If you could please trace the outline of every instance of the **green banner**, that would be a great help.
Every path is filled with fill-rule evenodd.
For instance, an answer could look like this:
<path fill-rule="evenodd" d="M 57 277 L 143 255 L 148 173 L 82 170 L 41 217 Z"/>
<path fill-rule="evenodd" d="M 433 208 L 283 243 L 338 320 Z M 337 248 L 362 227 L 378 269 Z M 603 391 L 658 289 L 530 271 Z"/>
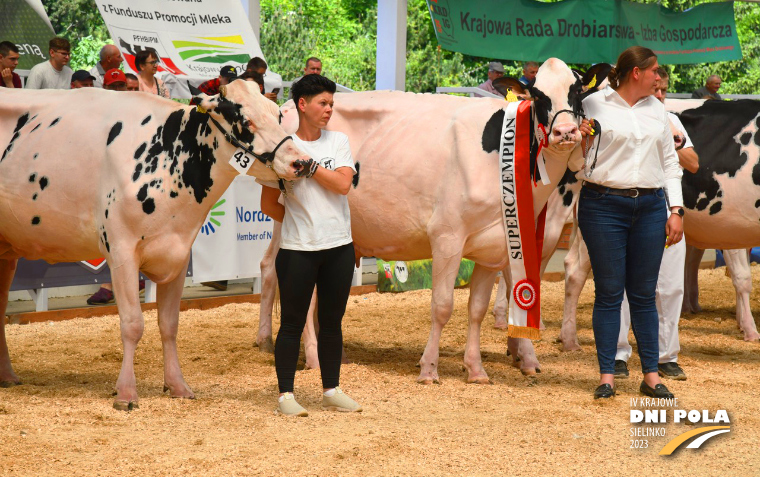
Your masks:
<path fill-rule="evenodd" d="M 432 260 L 402 261 L 384 261 L 377 258 L 378 276 L 378 292 L 402 292 L 406 291 L 432 288 Z M 463 287 L 468 285 L 475 263 L 464 258 L 460 264 L 459 271 L 455 283 L 455 287 Z"/>
<path fill-rule="evenodd" d="M 526 61 L 543 61 L 551 57 L 557 57 L 568 63 L 614 63 L 621 52 L 630 46 L 641 45 L 655 50 L 660 64 L 684 64 L 736 60 L 742 57 L 733 14 L 733 2 L 706 3 L 681 13 L 652 4 L 635 3 L 621 0 L 567 0 L 555 3 L 546 3 L 530 0 L 495 1 L 491 0 L 427 0 L 437 38 L 442 48 L 480 57 Z"/>
<path fill-rule="evenodd" d="M 0 41 L 10 41 L 16 44 L 19 49 L 20 58 L 16 73 L 30 70 L 35 65 L 48 59 L 48 42 L 56 35 L 47 21 L 43 8 L 39 1 L 34 1 L 34 7 L 26 0 L 2 0 L 2 7 L 0 11 Z"/>

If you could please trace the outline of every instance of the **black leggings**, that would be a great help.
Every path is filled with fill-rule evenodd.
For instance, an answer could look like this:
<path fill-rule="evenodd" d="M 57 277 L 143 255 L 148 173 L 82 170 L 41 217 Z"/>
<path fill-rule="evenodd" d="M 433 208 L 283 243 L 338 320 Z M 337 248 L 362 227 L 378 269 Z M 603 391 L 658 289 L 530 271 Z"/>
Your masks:
<path fill-rule="evenodd" d="M 280 249 L 275 263 L 280 291 L 281 315 L 281 324 L 275 344 L 275 363 L 280 393 L 293 392 L 294 380 L 300 349 L 300 342 L 315 284 L 317 288 L 319 330 L 318 339 L 318 356 L 320 364 L 323 387 L 327 389 L 338 387 L 339 381 L 342 349 L 343 343 L 341 325 L 350 291 L 355 262 L 353 242 L 339 247 L 318 251 L 301 251 Z"/>

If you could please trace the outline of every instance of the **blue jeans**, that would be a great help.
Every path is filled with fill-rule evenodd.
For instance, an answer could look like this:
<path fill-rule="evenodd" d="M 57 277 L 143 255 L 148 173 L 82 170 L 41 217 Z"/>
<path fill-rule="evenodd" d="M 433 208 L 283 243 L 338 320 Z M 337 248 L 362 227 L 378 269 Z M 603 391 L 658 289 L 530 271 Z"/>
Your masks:
<path fill-rule="evenodd" d="M 613 374 L 617 343 L 620 327 L 620 313 L 624 290 L 627 294 L 630 306 L 631 324 L 637 344 L 643 373 L 657 372 L 659 355 L 658 344 L 658 331 L 659 323 L 655 300 L 658 275 L 666 238 L 667 207 L 664 191 L 660 190 L 652 194 L 631 198 L 601 193 L 584 187 L 580 193 L 578 219 L 580 230 L 587 244 L 595 283 L 595 299 L 593 313 L 593 329 L 596 343 L 600 374 Z"/>

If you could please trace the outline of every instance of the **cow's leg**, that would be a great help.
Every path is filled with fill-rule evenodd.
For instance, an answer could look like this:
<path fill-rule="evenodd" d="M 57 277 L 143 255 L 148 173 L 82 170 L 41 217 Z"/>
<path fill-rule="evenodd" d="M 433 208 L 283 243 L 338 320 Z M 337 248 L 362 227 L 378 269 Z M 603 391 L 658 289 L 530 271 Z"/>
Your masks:
<path fill-rule="evenodd" d="M 440 339 L 443 328 L 450 318 L 453 310 L 453 292 L 462 256 L 462 243 L 454 240 L 449 231 L 441 233 L 428 233 L 432 237 L 439 237 L 440 239 L 433 243 L 431 321 L 431 328 L 428 341 L 420 361 L 420 374 L 416 382 L 423 384 L 439 383 L 438 368 Z"/>
<path fill-rule="evenodd" d="M 304 344 L 305 362 L 305 369 L 320 369 L 318 354 L 318 345 L 317 336 L 319 331 L 318 314 L 316 313 L 317 297 L 317 292 L 315 287 L 310 303 L 302 338 Z"/>
<path fill-rule="evenodd" d="M 508 325 L 507 317 L 509 302 L 507 295 L 507 286 L 503 274 L 499 278 L 493 311 L 495 318 L 494 328 L 499 329 L 507 329 Z"/>
<path fill-rule="evenodd" d="M 512 356 L 512 365 L 520 369 L 522 374 L 526 376 L 533 376 L 541 372 L 539 363 L 535 354 L 535 350 L 532 343 L 529 339 L 521 338 L 514 338 L 510 337 L 507 342 L 508 350 L 508 354 Z"/>
<path fill-rule="evenodd" d="M 3 321 L 0 327 L 0 387 L 10 387 L 22 383 L 16 374 L 15 374 L 11 363 L 5 335 L 5 314 L 7 307 L 10 287 L 14 276 L 17 260 L 4 259 L 0 259 L 0 317 Z"/>
<path fill-rule="evenodd" d="M 579 230 L 564 261 L 565 271 L 565 298 L 562 325 L 558 340 L 562 343 L 564 351 L 574 351 L 581 350 L 577 337 L 577 308 L 579 297 L 591 270 L 591 266 L 587 247 Z"/>
<path fill-rule="evenodd" d="M 261 294 L 259 324 L 259 328 L 255 344 L 259 347 L 260 351 L 274 353 L 274 345 L 272 337 L 272 313 L 276 295 L 277 285 L 277 276 L 275 266 L 275 261 L 279 248 L 281 229 L 281 223 L 276 221 L 274 222 L 272 239 L 260 263 L 262 285 L 261 286 Z"/>
<path fill-rule="evenodd" d="M 481 325 L 488 308 L 496 272 L 490 271 L 479 265 L 475 264 L 470 281 L 470 293 L 468 306 L 469 318 L 469 324 L 464 357 L 464 364 L 468 374 L 467 383 L 489 384 L 490 380 L 483 366 L 480 348 L 480 339 Z"/>
<path fill-rule="evenodd" d="M 164 391 L 168 390 L 172 398 L 195 398 L 194 394 L 183 378 L 180 366 L 176 341 L 178 329 L 180 304 L 187 268 L 187 263 L 182 272 L 173 281 L 158 285 L 157 290 L 158 322 L 162 342 L 164 362 Z"/>
<path fill-rule="evenodd" d="M 128 260 L 117 267 L 111 268 L 113 290 L 118 304 L 123 352 L 123 358 L 121 370 L 116 385 L 116 397 L 113 405 L 115 409 L 128 411 L 138 407 L 138 398 L 134 368 L 134 359 L 137 345 L 142 336 L 144 329 L 144 322 L 139 297 L 139 276 L 137 263 Z"/>
<path fill-rule="evenodd" d="M 682 308 L 682 313 L 700 313 L 702 310 L 698 302 L 699 293 L 698 284 L 698 276 L 699 266 L 705 251 L 687 244 L 684 274 L 684 296 Z"/>
<path fill-rule="evenodd" d="M 731 278 L 736 291 L 737 301 L 737 324 L 744 334 L 744 340 L 749 341 L 758 341 L 760 338 L 751 312 L 749 300 L 752 288 L 752 278 L 749 257 L 746 249 L 738 249 L 734 250 L 724 250 L 723 254 L 727 265 L 731 273 Z"/>

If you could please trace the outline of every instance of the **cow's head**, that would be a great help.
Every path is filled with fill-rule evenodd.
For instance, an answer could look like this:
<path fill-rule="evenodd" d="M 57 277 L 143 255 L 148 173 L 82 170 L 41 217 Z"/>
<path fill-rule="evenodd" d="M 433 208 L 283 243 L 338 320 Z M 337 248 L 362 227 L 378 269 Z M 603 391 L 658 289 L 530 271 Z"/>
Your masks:
<path fill-rule="evenodd" d="M 273 180 L 279 178 L 293 181 L 297 178 L 296 174 L 302 167 L 302 162 L 309 158 L 289 140 L 285 140 L 288 136 L 279 123 L 279 111 L 277 105 L 263 96 L 257 84 L 242 80 L 235 80 L 229 84 L 221 87 L 219 95 L 209 96 L 193 88 L 191 89 L 195 101 L 201 109 L 212 115 L 228 133 L 245 146 L 250 147 L 262 162 L 267 160 L 266 167 L 253 167 L 249 170 L 250 174 L 265 180 Z"/>
<path fill-rule="evenodd" d="M 517 81 L 510 78 L 506 79 L 509 88 L 516 94 L 532 100 L 535 126 L 543 125 L 548 135 L 548 151 L 567 152 L 573 150 L 580 144 L 581 136 L 578 126 L 582 117 L 582 99 L 597 90 L 604 80 L 611 66 L 605 63 L 595 65 L 585 73 L 570 69 L 563 61 L 556 58 L 550 58 L 543 63 L 539 70 L 534 85 L 526 87 Z M 571 156 L 569 167 L 575 171 L 579 170 L 583 163 L 582 155 L 578 153 Z"/>

